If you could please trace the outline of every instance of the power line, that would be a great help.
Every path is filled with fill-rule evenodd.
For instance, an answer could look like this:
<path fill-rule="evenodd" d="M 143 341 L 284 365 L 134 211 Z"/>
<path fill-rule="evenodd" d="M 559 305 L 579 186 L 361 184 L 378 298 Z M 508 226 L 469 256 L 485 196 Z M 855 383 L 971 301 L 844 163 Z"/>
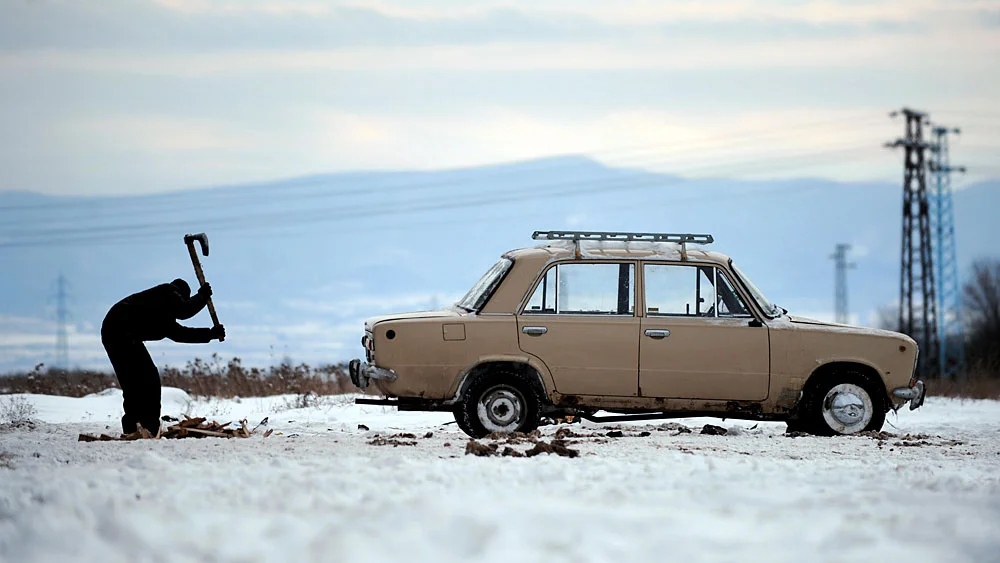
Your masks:
<path fill-rule="evenodd" d="M 660 156 L 667 154 L 682 157 L 686 155 L 703 153 L 706 148 L 715 150 L 744 147 L 757 148 L 763 140 L 779 140 L 790 137 L 794 139 L 800 135 L 788 133 L 819 127 L 825 134 L 838 129 L 830 127 L 839 123 L 844 123 L 843 129 L 854 131 L 859 127 L 858 120 L 837 119 L 808 123 L 776 130 L 753 131 L 749 134 L 723 135 L 691 140 L 671 146 L 666 152 L 663 143 L 633 147 L 569 153 L 553 155 L 530 170 L 512 167 L 520 162 L 506 162 L 495 165 L 498 169 L 485 175 L 480 174 L 477 179 L 502 177 L 510 175 L 554 170 L 567 166 L 565 159 L 569 157 L 593 157 L 608 156 L 618 153 L 646 153 L 655 151 Z M 354 194 L 380 194 L 400 191 L 433 188 L 465 182 L 465 178 L 436 179 L 415 184 L 409 179 L 401 184 L 390 183 L 382 186 L 359 186 L 352 184 L 340 190 L 327 189 L 310 195 L 320 197 Z M 110 198 L 90 199 L 74 202 L 48 203 L 0 206 L 0 212 L 11 211 L 72 209 L 102 207 L 108 199 L 121 199 L 122 195 Z M 330 175 L 318 175 L 271 182 L 264 182 L 241 186 L 240 189 L 278 185 L 284 190 L 321 185 L 330 182 Z M 162 194 L 154 194 L 127 199 L 137 204 L 154 206 L 160 210 L 170 210 L 183 209 L 184 202 L 178 202 L 182 207 L 163 205 L 184 196 L 190 189 Z M 203 199 L 210 197 L 228 197 L 235 186 L 211 188 L 198 195 Z M 628 158 L 616 158 L 623 164 L 643 165 L 648 163 L 640 158 L 630 164 Z M 461 174 L 465 169 L 448 172 L 456 176 Z M 861 123 L 867 123 L 872 116 L 864 119 Z M 405 174 L 424 173 L 416 170 Z M 348 176 L 360 173 L 344 173 Z M 394 175 L 403 173 L 386 172 Z M 664 163 L 661 157 L 657 162 Z M 715 141 L 725 141 L 720 144 Z"/>
<path fill-rule="evenodd" d="M 0 247 L 31 246 L 78 242 L 91 242 L 126 236 L 131 237 L 147 235 L 189 227 L 196 223 L 201 226 L 210 225 L 214 229 L 260 228 L 275 225 L 293 224 L 298 225 L 311 222 L 385 216 L 442 209 L 456 209 L 524 200 L 542 199 L 567 195 L 584 195 L 609 191 L 640 189 L 684 182 L 684 179 L 665 177 L 645 171 L 632 171 L 618 174 L 611 178 L 585 182 L 571 181 L 552 184 L 538 184 L 517 190 L 460 198 L 445 202 L 436 197 L 408 200 L 401 206 L 392 207 L 364 205 L 344 208 L 283 211 L 195 220 L 186 220 L 154 224 L 105 225 L 93 227 L 79 227 L 18 232 L 19 238 L 0 243 Z M 741 170 L 774 170 L 782 163 L 801 166 L 822 157 L 828 164 L 830 155 L 869 154 L 864 148 L 851 148 L 842 151 L 798 154 L 777 161 L 757 160 L 742 163 Z M 704 171 L 726 171 L 727 167 L 713 166 Z"/>

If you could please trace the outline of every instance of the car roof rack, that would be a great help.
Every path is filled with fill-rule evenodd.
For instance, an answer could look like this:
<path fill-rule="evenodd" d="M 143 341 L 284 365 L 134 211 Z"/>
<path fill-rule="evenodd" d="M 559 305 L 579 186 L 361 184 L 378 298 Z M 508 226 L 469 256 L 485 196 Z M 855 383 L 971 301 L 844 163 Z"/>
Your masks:
<path fill-rule="evenodd" d="M 627 241 L 668 242 L 680 244 L 682 259 L 686 260 L 686 243 L 705 244 L 714 243 L 714 237 L 710 234 L 674 233 L 642 233 L 587 231 L 534 231 L 531 239 L 538 240 L 569 240 L 574 242 L 576 259 L 581 257 L 580 242 L 584 240 L 603 241 Z"/>
<path fill-rule="evenodd" d="M 714 242 L 714 237 L 710 234 L 672 233 L 640 233 L 618 232 L 582 231 L 535 231 L 532 235 L 532 239 L 537 240 L 591 240 L 646 241 L 684 243 L 709 244 Z"/>

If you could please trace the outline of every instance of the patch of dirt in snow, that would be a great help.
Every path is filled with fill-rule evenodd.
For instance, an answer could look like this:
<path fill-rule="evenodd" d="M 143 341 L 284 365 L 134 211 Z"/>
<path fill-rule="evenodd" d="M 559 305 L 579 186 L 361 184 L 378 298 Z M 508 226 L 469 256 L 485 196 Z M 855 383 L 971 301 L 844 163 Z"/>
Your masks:
<path fill-rule="evenodd" d="M 560 429 L 556 433 L 554 438 L 548 442 L 540 439 L 541 433 L 537 430 L 527 434 L 521 433 L 505 434 L 493 433 L 486 437 L 491 443 L 483 443 L 471 439 L 467 442 L 465 451 L 466 455 L 485 457 L 499 456 L 504 457 L 534 457 L 544 453 L 567 457 L 578 457 L 580 452 L 567 446 L 571 443 L 563 439 L 568 434 L 567 429 Z M 524 444 L 529 442 L 533 446 L 523 452 L 504 444 Z M 505 445 L 503 449 L 499 449 L 501 445 Z"/>

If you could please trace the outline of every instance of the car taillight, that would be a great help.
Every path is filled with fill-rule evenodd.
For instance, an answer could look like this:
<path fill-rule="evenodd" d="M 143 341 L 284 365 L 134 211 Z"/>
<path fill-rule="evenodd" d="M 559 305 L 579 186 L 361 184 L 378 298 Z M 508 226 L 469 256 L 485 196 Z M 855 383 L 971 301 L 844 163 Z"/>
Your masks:
<path fill-rule="evenodd" d="M 362 344 L 366 351 L 366 358 L 368 362 L 374 362 L 374 338 L 370 334 L 366 333 L 362 340 Z"/>

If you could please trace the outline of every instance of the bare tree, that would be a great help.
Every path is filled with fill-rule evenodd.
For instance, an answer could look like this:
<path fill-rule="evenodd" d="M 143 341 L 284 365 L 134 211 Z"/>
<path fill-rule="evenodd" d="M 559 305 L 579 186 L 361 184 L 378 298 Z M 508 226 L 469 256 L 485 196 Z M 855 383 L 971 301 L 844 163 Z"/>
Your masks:
<path fill-rule="evenodd" d="M 1000 260 L 979 260 L 973 266 L 972 278 L 964 285 L 964 305 L 969 330 L 968 349 L 969 360 L 1000 368 Z"/>

